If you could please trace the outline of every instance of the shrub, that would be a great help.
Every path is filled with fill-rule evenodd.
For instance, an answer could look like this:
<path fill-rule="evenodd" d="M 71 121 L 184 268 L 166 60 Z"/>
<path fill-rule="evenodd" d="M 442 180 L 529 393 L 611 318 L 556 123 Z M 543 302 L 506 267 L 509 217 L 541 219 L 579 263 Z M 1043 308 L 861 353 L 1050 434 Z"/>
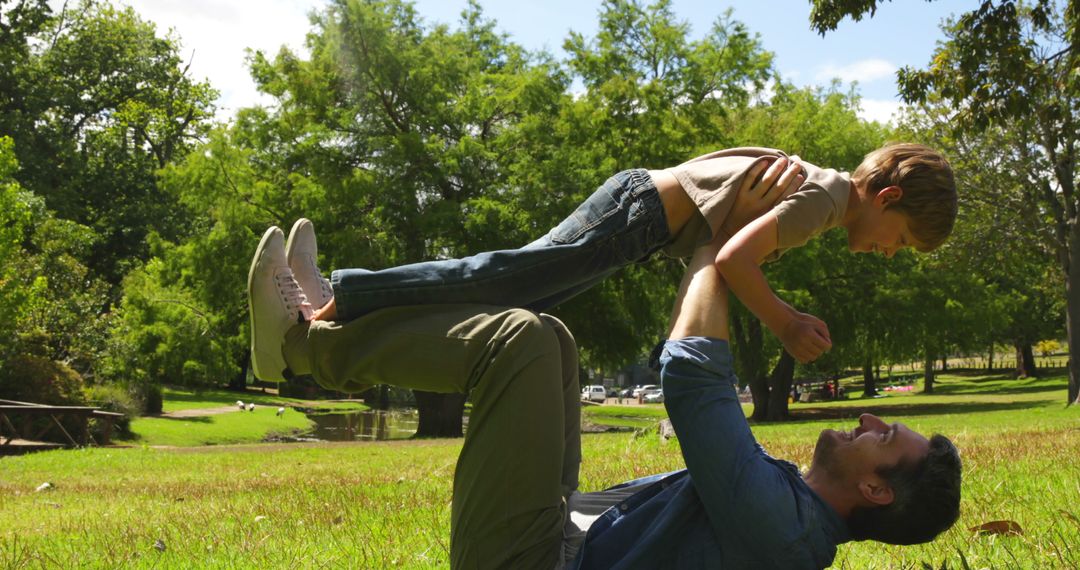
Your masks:
<path fill-rule="evenodd" d="M 22 354 L 7 359 L 0 375 L 0 398 L 48 405 L 85 406 L 82 377 L 67 365 L 38 356 Z M 21 437 L 33 437 L 60 443 L 68 443 L 67 439 L 53 424 L 51 418 L 12 413 L 10 419 Z M 57 417 L 64 429 L 76 439 L 81 437 L 83 424 L 80 418 L 58 415 Z"/>
<path fill-rule="evenodd" d="M 65 364 L 37 356 L 23 354 L 9 358 L 5 363 L 4 369 L 0 376 L 0 398 L 49 405 L 84 405 L 83 380 L 81 376 Z"/>
<path fill-rule="evenodd" d="M 124 417 L 114 421 L 113 426 L 119 436 L 131 436 L 130 423 L 133 418 L 139 415 L 141 408 L 139 403 L 132 395 L 128 389 L 118 384 L 103 384 L 88 387 L 84 390 L 85 396 L 89 404 L 110 412 L 123 413 Z M 96 422 L 92 427 L 92 433 L 97 437 L 101 435 L 102 426 Z"/>

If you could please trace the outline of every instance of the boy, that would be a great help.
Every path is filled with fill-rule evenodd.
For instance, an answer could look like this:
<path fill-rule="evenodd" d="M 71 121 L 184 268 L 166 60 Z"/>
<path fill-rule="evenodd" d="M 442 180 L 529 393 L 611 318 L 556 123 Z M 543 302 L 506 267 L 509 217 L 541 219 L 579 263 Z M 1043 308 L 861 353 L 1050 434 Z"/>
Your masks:
<path fill-rule="evenodd" d="M 543 311 L 587 289 L 620 268 L 662 249 L 670 255 L 683 256 L 717 237 L 733 236 L 717 255 L 716 266 L 738 297 L 779 337 L 788 351 L 801 362 L 813 361 L 832 346 L 825 322 L 787 306 L 771 292 L 758 265 L 830 228 L 845 227 L 852 251 L 892 253 L 907 246 L 927 250 L 939 246 L 951 230 L 956 213 L 956 193 L 951 168 L 942 156 L 922 145 L 898 144 L 870 153 L 852 176 L 789 159 L 780 151 L 755 148 L 733 149 L 707 155 L 664 171 L 627 170 L 614 176 L 548 234 L 520 249 L 488 252 L 461 259 L 419 263 L 376 271 L 354 269 L 334 271 L 329 288 L 314 263 L 314 231 L 298 222 L 289 241 L 289 264 L 307 300 L 286 291 L 304 320 L 350 320 L 379 308 L 437 303 L 483 303 Z M 739 200 L 748 199 L 750 186 L 764 170 L 763 188 L 784 188 L 785 197 L 794 186 L 800 190 L 771 213 L 754 219 L 737 216 Z M 265 380 L 282 380 L 287 368 L 274 341 L 262 342 L 252 333 L 252 358 L 255 375 Z M 255 293 L 249 278 L 249 295 Z"/>

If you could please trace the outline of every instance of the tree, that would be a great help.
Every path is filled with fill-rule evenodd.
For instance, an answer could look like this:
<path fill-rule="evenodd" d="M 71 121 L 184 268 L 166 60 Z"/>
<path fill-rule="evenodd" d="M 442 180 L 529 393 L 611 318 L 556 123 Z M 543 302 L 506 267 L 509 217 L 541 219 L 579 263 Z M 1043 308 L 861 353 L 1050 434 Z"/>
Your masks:
<path fill-rule="evenodd" d="M 944 25 L 948 39 L 936 50 L 929 68 L 923 70 L 903 69 L 897 74 L 901 92 L 906 101 L 916 103 L 939 97 L 957 110 L 951 122 L 956 131 L 982 132 L 993 127 L 1015 133 L 1020 143 L 1011 148 L 1026 164 L 1027 183 L 1020 188 L 1026 201 L 1038 208 L 1051 232 L 1055 257 L 1065 285 L 1067 335 L 1070 355 L 1080 355 L 1080 242 L 1080 198 L 1077 187 L 1080 108 L 1080 76 L 1074 72 L 1080 65 L 1080 2 L 1070 0 L 1063 5 L 1052 0 L 1037 0 L 1031 7 L 1008 0 L 997 2 L 986 0 L 977 8 Z M 876 0 L 815 0 L 810 24 L 823 34 L 847 14 L 857 18 L 876 7 Z M 1072 357 L 1069 368 L 1068 404 L 1080 402 L 1080 362 Z"/>
<path fill-rule="evenodd" d="M 81 385 L 83 378 L 94 380 L 94 364 L 103 352 L 108 315 L 100 315 L 99 308 L 105 297 L 106 286 L 90 276 L 88 270 L 78 260 L 94 240 L 88 228 L 57 218 L 45 208 L 43 200 L 21 187 L 13 178 L 18 169 L 12 138 L 0 137 L 0 253 L 5 261 L 0 271 L 0 306 L 7 318 L 7 324 L 0 336 L 0 382 L 30 394 L 48 393 L 48 383 L 73 378 Z"/>
<path fill-rule="evenodd" d="M 20 1 L 13 9 L 13 24 L 0 43 L 14 66 L 4 72 L 12 77 L 11 89 L 17 91 L 7 103 L 0 92 L 0 104 L 8 109 L 0 123 L 14 139 L 21 168 L 15 176 L 22 186 L 44 199 L 47 207 L 59 216 L 92 228 L 97 236 L 83 260 L 93 272 L 117 289 L 124 274 L 148 254 L 145 237 L 152 230 L 175 239 L 184 234 L 188 226 L 174 202 L 156 190 L 155 172 L 176 158 L 183 156 L 205 131 L 215 94 L 207 84 L 191 81 L 179 56 L 179 43 L 174 37 L 158 38 L 153 24 L 141 20 L 131 8 L 118 9 L 94 0 L 86 0 L 47 17 L 42 3 Z"/>

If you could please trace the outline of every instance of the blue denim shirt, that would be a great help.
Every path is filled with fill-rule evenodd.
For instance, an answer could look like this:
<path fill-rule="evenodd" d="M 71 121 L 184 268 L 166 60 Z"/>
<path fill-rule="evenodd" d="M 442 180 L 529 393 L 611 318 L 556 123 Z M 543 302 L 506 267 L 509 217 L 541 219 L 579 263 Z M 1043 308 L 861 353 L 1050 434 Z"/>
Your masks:
<path fill-rule="evenodd" d="M 738 400 L 728 342 L 719 339 L 693 337 L 666 342 L 660 360 L 665 404 L 681 446 L 687 469 L 629 483 L 652 481 L 651 485 L 606 512 L 589 527 L 574 568 L 723 568 L 783 569 L 824 568 L 833 562 L 837 545 L 850 539 L 845 521 L 806 485 L 794 464 L 770 457 L 755 441 Z"/>

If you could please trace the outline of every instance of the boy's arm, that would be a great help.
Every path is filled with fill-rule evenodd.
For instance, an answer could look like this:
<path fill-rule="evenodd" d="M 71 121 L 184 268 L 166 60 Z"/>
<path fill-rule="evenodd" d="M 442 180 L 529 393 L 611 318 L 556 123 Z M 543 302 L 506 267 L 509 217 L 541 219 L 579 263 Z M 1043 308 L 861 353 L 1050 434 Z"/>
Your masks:
<path fill-rule="evenodd" d="M 826 324 L 813 316 L 796 311 L 777 297 L 770 287 L 760 267 L 763 260 L 777 249 L 778 245 L 776 216 L 771 212 L 758 218 L 738 231 L 720 250 L 715 259 L 716 268 L 724 278 L 732 292 L 779 338 L 788 352 L 800 362 L 806 363 L 814 360 L 831 347 L 831 341 Z"/>

